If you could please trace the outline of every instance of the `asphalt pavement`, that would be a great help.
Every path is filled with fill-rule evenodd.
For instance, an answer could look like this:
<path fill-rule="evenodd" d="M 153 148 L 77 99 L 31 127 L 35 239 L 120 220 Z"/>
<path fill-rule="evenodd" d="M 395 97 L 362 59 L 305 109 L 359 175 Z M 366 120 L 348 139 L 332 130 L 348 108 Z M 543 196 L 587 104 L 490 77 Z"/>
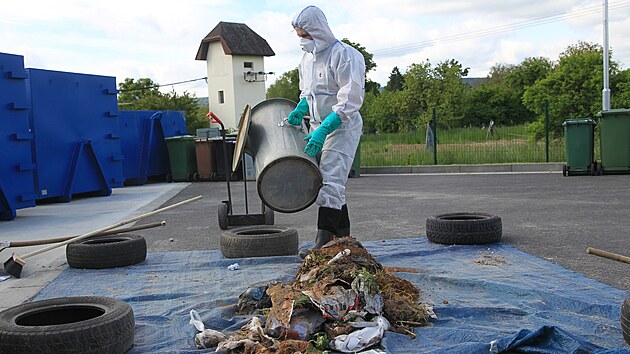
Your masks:
<path fill-rule="evenodd" d="M 358 178 L 349 179 L 346 191 L 351 223 L 351 232 L 359 241 L 425 237 L 425 221 L 431 215 L 453 212 L 485 212 L 501 216 L 503 224 L 503 242 L 538 257 L 622 290 L 630 291 L 629 264 L 600 257 L 586 253 L 586 247 L 592 247 L 630 256 L 630 187 L 630 175 L 577 176 L 563 177 L 561 171 L 543 172 L 490 172 L 386 174 L 363 174 Z M 219 249 L 221 230 L 218 225 L 217 207 L 228 198 L 226 182 L 195 182 L 191 183 L 159 183 L 115 189 L 112 196 L 76 199 L 68 203 L 49 204 L 18 210 L 18 216 L 14 221 L 0 223 L 0 240 L 14 241 L 79 235 L 201 194 L 202 199 L 141 220 L 137 224 L 166 220 L 166 226 L 136 232 L 146 237 L 149 252 L 164 252 L 206 249 Z M 11 278 L 0 283 L 0 310 L 27 301 L 66 267 L 64 247 L 28 259 L 20 279 Z M 317 207 L 313 205 L 303 211 L 289 214 L 275 213 L 275 224 L 296 229 L 301 242 L 314 240 L 316 230 Z M 235 214 L 261 213 L 261 202 L 257 194 L 255 182 L 230 182 L 232 203 Z M 6 249 L 0 253 L 3 263 L 13 252 L 23 254 L 37 247 Z M 245 183 L 247 187 L 247 211 L 245 205 Z"/>
<path fill-rule="evenodd" d="M 630 256 L 630 175 L 576 176 L 565 177 L 559 172 L 538 173 L 490 173 L 367 175 L 349 179 L 346 190 L 351 224 L 351 234 L 359 240 L 382 240 L 417 237 L 425 237 L 426 219 L 431 215 L 454 212 L 485 212 L 500 216 L 503 224 L 502 241 L 523 251 L 622 290 L 630 291 L 630 264 L 612 260 L 586 253 L 587 246 Z M 151 252 L 203 249 L 219 249 L 221 230 L 218 225 L 217 209 L 221 202 L 228 199 L 227 182 L 202 182 L 190 184 L 166 204 L 170 204 L 199 195 L 204 195 L 200 201 L 174 209 L 158 216 L 145 219 L 141 223 L 153 222 L 163 218 L 170 224 L 166 227 L 144 231 Z M 290 214 L 275 213 L 275 224 L 297 229 L 300 242 L 313 240 L 316 233 L 317 206 L 313 205 L 302 211 Z M 255 182 L 247 182 L 249 208 L 245 210 L 245 198 L 243 182 L 230 182 L 234 214 L 261 213 L 261 202 L 255 190 Z"/>

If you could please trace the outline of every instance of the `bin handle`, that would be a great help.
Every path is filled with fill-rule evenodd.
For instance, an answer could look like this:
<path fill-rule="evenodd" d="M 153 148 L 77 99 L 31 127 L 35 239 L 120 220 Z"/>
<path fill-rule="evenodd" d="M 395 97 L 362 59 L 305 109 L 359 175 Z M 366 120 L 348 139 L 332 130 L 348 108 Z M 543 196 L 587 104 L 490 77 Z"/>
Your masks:
<path fill-rule="evenodd" d="M 219 118 L 212 112 L 210 112 L 205 115 L 205 117 L 212 123 L 223 124 Z"/>
<path fill-rule="evenodd" d="M 220 124 L 223 131 L 225 130 L 224 125 L 220 119 L 212 112 L 210 111 L 205 115 L 206 119 L 207 119 L 212 123 Z"/>

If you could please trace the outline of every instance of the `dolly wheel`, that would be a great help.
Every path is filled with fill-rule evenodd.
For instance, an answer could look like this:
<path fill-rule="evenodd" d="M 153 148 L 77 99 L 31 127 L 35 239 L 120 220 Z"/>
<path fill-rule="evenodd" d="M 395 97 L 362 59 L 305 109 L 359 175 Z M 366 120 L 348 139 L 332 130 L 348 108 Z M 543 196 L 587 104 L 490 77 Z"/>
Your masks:
<path fill-rule="evenodd" d="M 274 225 L 275 219 L 274 211 L 273 210 L 266 207 L 264 207 L 263 210 L 263 214 L 266 226 L 267 225 Z"/>
<path fill-rule="evenodd" d="M 228 216 L 229 208 L 227 204 L 225 203 L 221 203 L 218 208 L 218 221 L 220 229 L 225 230 L 227 230 L 229 225 L 228 222 Z"/>

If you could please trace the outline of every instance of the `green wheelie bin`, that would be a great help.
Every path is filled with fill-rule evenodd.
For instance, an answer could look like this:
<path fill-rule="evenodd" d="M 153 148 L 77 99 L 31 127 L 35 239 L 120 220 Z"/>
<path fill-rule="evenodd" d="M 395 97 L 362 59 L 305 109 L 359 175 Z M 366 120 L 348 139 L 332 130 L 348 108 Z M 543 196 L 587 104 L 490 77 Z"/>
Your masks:
<path fill-rule="evenodd" d="M 563 176 L 569 176 L 579 174 L 586 174 L 595 175 L 597 168 L 594 159 L 594 129 L 595 121 L 589 118 L 583 119 L 571 119 L 567 120 L 563 123 L 565 139 L 566 159 L 567 163 L 563 166 Z"/>
<path fill-rule="evenodd" d="M 165 140 L 167 147 L 171 171 L 169 181 L 182 182 L 187 181 L 189 182 L 194 180 L 195 173 L 197 172 L 196 150 L 195 143 L 195 136 L 188 135 L 165 138 Z"/>
<path fill-rule="evenodd" d="M 617 173 L 626 173 L 630 172 L 630 109 L 613 109 L 608 111 L 603 111 L 598 114 L 599 120 L 601 167 L 599 172 L 604 174 Z"/>

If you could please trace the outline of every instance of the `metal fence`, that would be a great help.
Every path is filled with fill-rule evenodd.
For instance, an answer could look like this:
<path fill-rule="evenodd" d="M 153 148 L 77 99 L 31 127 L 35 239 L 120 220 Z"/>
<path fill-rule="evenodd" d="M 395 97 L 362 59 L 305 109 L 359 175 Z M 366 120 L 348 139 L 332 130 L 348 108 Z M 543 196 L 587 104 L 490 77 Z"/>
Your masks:
<path fill-rule="evenodd" d="M 527 125 L 507 126 L 496 126 L 491 123 L 486 126 L 478 127 L 443 129 L 420 128 L 416 131 L 408 133 L 396 133 L 364 134 L 361 141 L 361 160 L 360 165 L 364 167 L 387 166 L 451 165 L 458 164 L 489 164 L 562 162 L 566 161 L 565 152 L 564 137 L 552 138 L 546 133 L 542 139 L 533 140 L 527 130 Z M 595 147 L 600 146 L 596 141 Z"/>

